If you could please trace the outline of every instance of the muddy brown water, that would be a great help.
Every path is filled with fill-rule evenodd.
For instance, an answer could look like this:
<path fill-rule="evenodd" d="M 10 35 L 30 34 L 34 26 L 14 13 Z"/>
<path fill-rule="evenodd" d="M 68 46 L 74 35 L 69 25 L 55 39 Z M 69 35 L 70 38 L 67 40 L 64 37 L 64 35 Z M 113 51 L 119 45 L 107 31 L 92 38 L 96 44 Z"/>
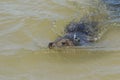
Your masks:
<path fill-rule="evenodd" d="M 53 40 L 58 36 L 63 34 L 64 27 L 71 21 L 74 19 L 79 19 L 86 14 L 90 14 L 90 12 L 95 11 L 99 2 L 99 0 L 0 0 L 0 80 L 114 80 L 119 80 L 120 78 L 120 36 L 119 38 L 120 32 L 120 25 L 112 20 L 109 21 L 107 25 L 102 25 L 109 28 L 102 36 L 100 40 L 94 43 L 90 46 L 84 47 L 74 47 L 58 49 L 53 49 L 51 50 L 47 48 L 48 43 Z M 104 10 L 100 11 L 103 12 L 107 11 L 105 7 L 103 6 L 102 6 Z M 95 18 L 100 19 L 100 17 Z M 103 18 L 102 14 L 101 18 Z M 109 23 L 110 21 L 113 23 Z M 119 18 L 118 21 L 119 22 Z"/>

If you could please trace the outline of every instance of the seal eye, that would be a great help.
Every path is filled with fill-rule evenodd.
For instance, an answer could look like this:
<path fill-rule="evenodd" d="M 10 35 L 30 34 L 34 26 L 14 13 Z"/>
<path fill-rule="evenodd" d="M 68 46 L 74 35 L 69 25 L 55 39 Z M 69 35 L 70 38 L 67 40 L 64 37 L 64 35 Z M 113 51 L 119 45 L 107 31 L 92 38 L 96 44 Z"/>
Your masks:
<path fill-rule="evenodd" d="M 73 38 L 76 40 L 77 40 L 77 37 Z"/>
<path fill-rule="evenodd" d="M 74 37 L 75 41 L 80 42 L 80 38 L 75 37 L 75 39 Z"/>
<path fill-rule="evenodd" d="M 62 45 L 65 45 L 67 43 L 63 42 L 62 41 Z"/>
<path fill-rule="evenodd" d="M 75 41 L 80 42 L 80 38 L 76 36 L 78 35 L 74 34 L 74 39 Z"/>

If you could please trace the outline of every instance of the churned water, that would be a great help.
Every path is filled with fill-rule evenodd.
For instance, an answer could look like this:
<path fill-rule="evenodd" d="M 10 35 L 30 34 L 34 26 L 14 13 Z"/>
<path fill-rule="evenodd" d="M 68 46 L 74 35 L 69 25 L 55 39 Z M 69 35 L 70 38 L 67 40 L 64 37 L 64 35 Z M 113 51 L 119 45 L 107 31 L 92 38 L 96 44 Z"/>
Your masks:
<path fill-rule="evenodd" d="M 0 0 L 0 80 L 114 80 L 119 80 L 120 78 L 120 41 L 120 1 L 118 0 Z M 47 47 L 48 43 L 56 39 L 56 37 L 63 35 L 65 26 L 70 22 L 74 20 L 78 21 L 85 15 L 95 16 L 95 20 L 101 23 L 101 34 L 102 36 L 100 40 L 87 47 L 75 47 L 63 49 L 59 49 L 49 50 Z"/>

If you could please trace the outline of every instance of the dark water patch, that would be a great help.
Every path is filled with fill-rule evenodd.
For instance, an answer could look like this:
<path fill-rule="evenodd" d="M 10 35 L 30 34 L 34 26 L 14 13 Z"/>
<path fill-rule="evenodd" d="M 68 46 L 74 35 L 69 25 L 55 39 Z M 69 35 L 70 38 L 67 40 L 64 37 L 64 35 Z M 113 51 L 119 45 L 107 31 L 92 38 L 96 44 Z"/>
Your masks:
<path fill-rule="evenodd" d="M 109 17 L 113 20 L 114 18 L 115 22 L 118 21 L 120 22 L 119 17 L 120 19 L 120 0 L 101 0 L 106 4 L 107 10 L 108 8 Z"/>

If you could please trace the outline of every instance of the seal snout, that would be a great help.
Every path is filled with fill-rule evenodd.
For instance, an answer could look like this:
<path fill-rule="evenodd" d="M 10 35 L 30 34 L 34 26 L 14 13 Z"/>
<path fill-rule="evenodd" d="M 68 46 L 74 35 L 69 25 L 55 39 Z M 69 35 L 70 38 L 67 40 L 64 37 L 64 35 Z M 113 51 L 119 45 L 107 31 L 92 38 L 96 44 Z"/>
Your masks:
<path fill-rule="evenodd" d="M 54 42 L 50 42 L 48 45 L 49 49 L 56 48 L 58 48 L 70 46 L 74 46 L 73 42 L 71 40 L 62 38 L 60 39 L 59 40 Z"/>
<path fill-rule="evenodd" d="M 55 43 L 51 42 L 48 44 L 48 48 L 51 49 L 55 46 L 52 45 Z"/>

